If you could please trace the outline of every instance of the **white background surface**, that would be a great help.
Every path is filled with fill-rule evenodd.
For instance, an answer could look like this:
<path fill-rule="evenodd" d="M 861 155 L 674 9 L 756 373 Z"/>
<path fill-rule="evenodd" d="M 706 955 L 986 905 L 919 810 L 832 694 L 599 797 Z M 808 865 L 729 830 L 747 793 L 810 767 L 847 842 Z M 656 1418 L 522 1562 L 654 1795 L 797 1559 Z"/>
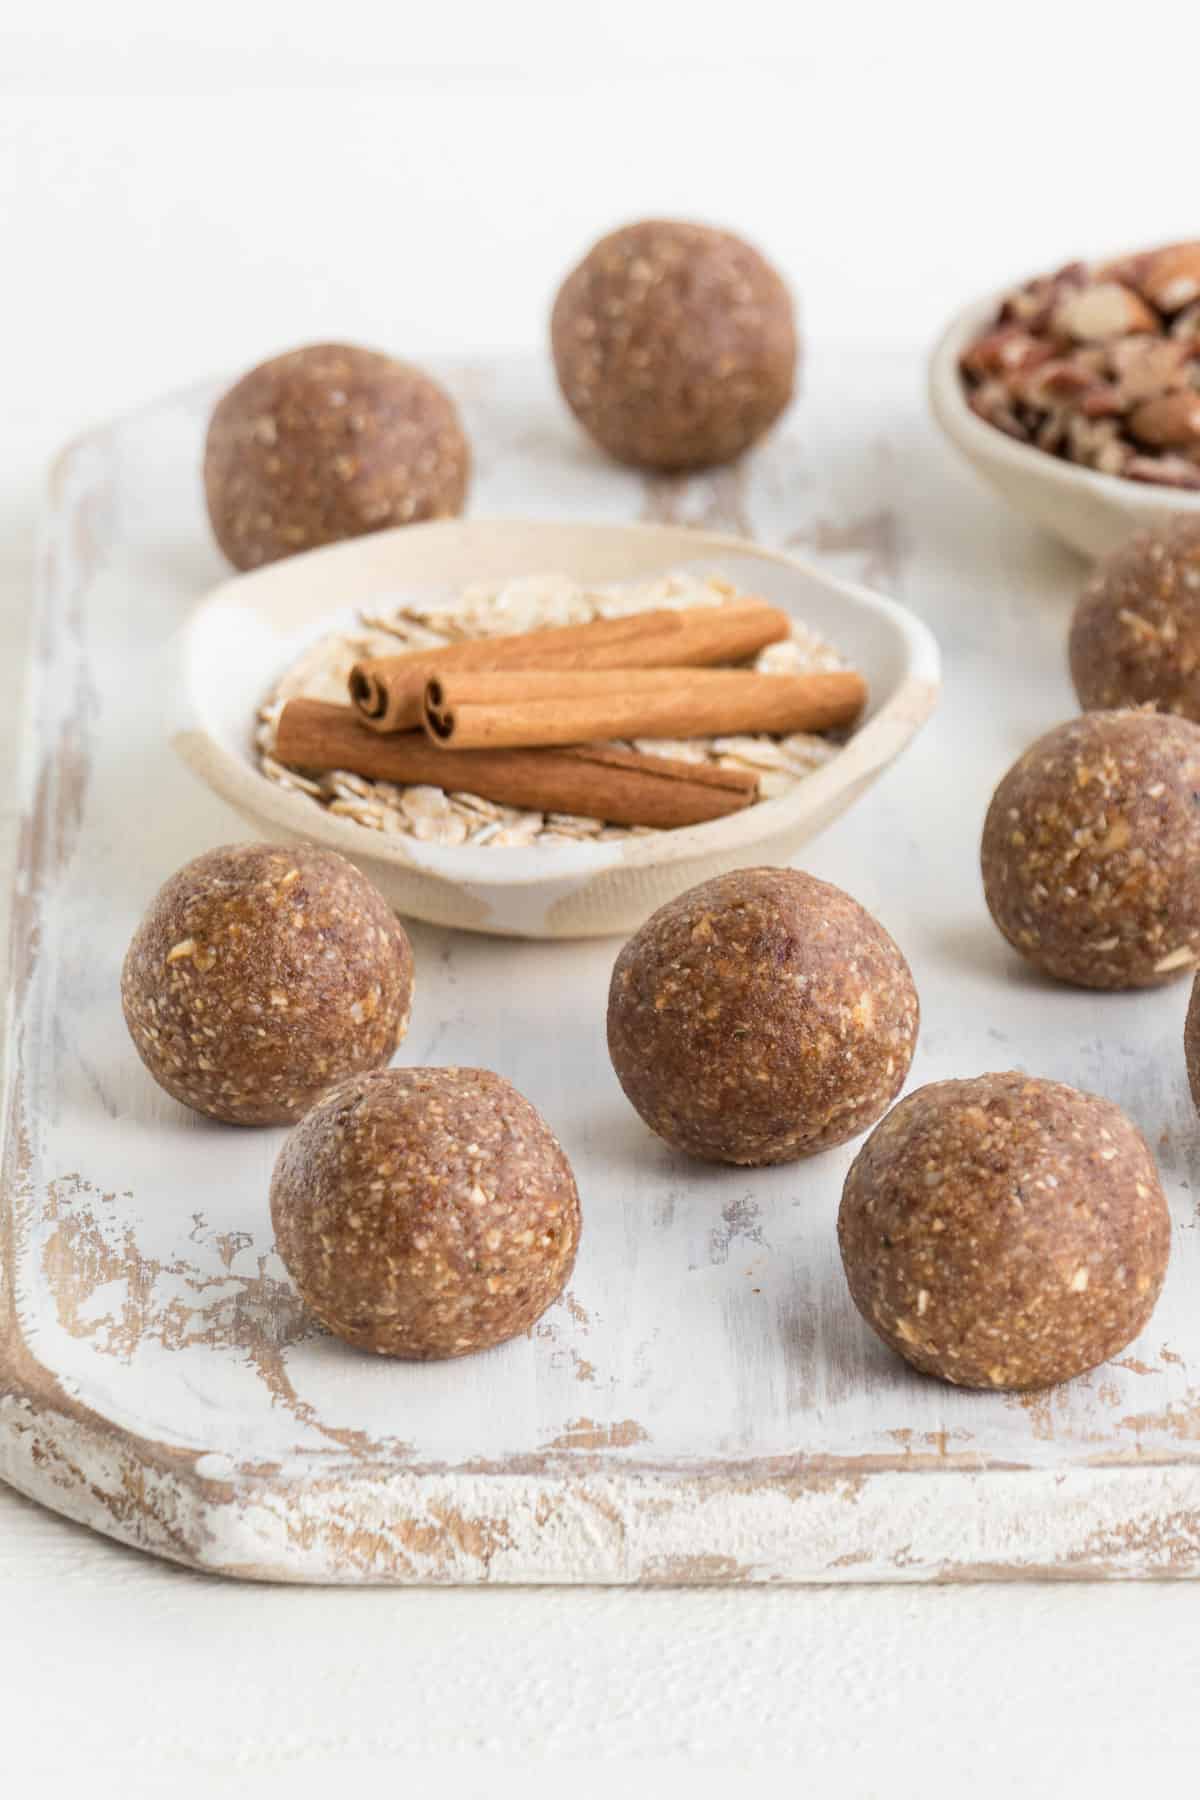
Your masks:
<path fill-rule="evenodd" d="M 798 289 L 812 357 L 852 359 L 856 342 L 891 340 L 920 355 L 942 317 L 970 293 L 1073 252 L 1194 233 L 1195 12 L 1165 5 L 1140 19 L 1104 6 L 793 8 L 783 24 L 770 4 L 443 5 L 433 8 L 226 2 L 189 10 L 130 0 L 99 7 L 59 2 L 0 14 L 0 310 L 5 376 L 0 431 L 0 577 L 6 586 L 3 717 L 11 720 L 34 504 L 45 461 L 58 442 L 95 420 L 211 370 L 236 369 L 291 343 L 333 334 L 416 356 L 440 350 L 537 344 L 556 280 L 599 230 L 634 214 L 679 212 L 727 223 L 761 242 Z M 691 1758 L 693 1793 L 729 1787 L 714 1765 L 789 1760 L 814 1794 L 1011 1793 L 1187 1792 L 1199 1747 L 1200 1595 L 1191 1587 L 608 1593 L 351 1593 L 234 1589 L 158 1567 L 0 1495 L 0 1713 L 6 1788 L 54 1793 L 89 1769 L 91 1793 L 317 1792 L 342 1775 L 464 1793 L 609 1789 L 609 1757 Z"/>

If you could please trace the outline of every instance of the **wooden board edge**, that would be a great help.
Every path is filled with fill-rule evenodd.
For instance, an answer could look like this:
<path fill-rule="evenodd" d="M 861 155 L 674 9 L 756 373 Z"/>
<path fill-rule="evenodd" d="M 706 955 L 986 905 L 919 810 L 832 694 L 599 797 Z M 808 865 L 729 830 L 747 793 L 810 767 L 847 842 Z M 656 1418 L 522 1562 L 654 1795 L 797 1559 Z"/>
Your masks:
<path fill-rule="evenodd" d="M 239 1473 L 201 1477 L 194 1467 L 142 1461 L 135 1441 L 26 1398 L 0 1397 L 0 1477 L 35 1500 L 126 1545 L 210 1573 L 239 1579 L 335 1585 L 751 1585 L 1055 1579 L 1193 1579 L 1200 1575 L 1200 1463 L 1051 1470 L 805 1472 L 754 1480 L 741 1472 L 600 1468 L 569 1476 L 364 1469 L 332 1473 L 289 1485 Z"/>

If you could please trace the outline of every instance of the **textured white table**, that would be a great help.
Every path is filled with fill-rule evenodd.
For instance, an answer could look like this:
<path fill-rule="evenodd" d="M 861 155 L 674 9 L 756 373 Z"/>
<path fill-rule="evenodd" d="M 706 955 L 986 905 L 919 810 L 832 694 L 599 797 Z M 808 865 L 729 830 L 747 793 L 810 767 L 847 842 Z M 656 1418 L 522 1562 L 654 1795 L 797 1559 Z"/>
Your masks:
<path fill-rule="evenodd" d="M 1200 1746 L 1200 1635 L 1192 1586 L 1007 1586 L 910 1589 L 413 1591 L 244 1588 L 166 1568 L 0 1494 L 0 1707 L 5 1741 L 0 1779 L 14 1796 L 80 1791 L 97 1800 L 238 1795 L 308 1800 L 339 1784 L 404 1782 L 406 1793 L 609 1800 L 615 1781 L 636 1795 L 664 1789 L 661 1768 L 687 1762 L 686 1793 L 708 1800 L 741 1792 L 739 1773 L 849 1800 L 1023 1795 L 1029 1800 L 1104 1800 L 1132 1792 L 1163 1800 L 1193 1791 Z M 655 1766 L 624 1775 L 612 1766 L 636 1757 Z"/>

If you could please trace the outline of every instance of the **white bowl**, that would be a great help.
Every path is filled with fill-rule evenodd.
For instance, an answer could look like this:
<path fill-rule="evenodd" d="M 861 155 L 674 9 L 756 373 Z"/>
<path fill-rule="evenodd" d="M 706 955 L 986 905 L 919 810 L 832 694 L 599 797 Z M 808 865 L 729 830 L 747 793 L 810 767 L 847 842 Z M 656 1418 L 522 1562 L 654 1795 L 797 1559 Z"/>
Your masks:
<path fill-rule="evenodd" d="M 753 862 L 782 863 L 855 800 L 912 738 L 937 702 L 939 655 L 930 631 L 899 605 L 858 586 L 831 577 L 800 559 L 732 538 L 677 527 L 469 520 L 405 527 L 304 554 L 222 583 L 202 603 L 183 633 L 179 691 L 183 710 L 171 740 L 190 767 L 269 840 L 319 842 L 338 850 L 368 873 L 398 912 L 449 926 L 518 936 L 573 937 L 631 931 L 656 907 L 705 877 Z M 502 848 L 437 846 L 375 833 L 267 780 L 257 769 L 253 740 L 255 712 L 277 678 L 312 637 L 345 621 L 358 605 L 399 600 L 404 593 L 559 569 L 591 582 L 631 580 L 687 565 L 720 574 L 793 613 L 829 641 L 865 674 L 871 696 L 865 718 L 843 750 L 789 793 L 722 820 L 648 837 L 601 843 Z"/>
<path fill-rule="evenodd" d="M 1015 439 L 978 417 L 968 406 L 958 367 L 960 355 L 971 340 L 995 317 L 1003 293 L 965 308 L 948 326 L 930 357 L 929 392 L 932 413 L 949 439 L 981 475 L 1015 507 L 1084 555 L 1096 558 L 1112 550 L 1142 526 L 1158 524 L 1175 515 L 1200 513 L 1200 492 L 1182 491 L 1103 474 L 1061 459 Z"/>

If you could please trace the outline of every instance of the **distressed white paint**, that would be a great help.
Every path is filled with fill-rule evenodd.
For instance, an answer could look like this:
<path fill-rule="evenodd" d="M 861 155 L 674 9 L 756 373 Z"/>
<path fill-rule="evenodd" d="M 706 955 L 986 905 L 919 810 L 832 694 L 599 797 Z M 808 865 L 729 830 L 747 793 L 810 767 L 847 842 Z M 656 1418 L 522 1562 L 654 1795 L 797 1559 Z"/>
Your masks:
<path fill-rule="evenodd" d="M 470 428 L 483 449 L 475 509 L 630 516 L 647 508 L 801 543 L 839 572 L 894 590 L 933 626 L 947 656 L 943 710 L 912 751 L 805 859 L 881 915 L 911 958 L 925 1013 L 913 1083 L 1013 1064 L 1106 1092 L 1130 1110 L 1159 1150 L 1177 1224 L 1173 1269 L 1158 1315 L 1128 1361 L 1036 1401 L 962 1394 L 914 1377 L 869 1337 L 844 1295 L 831 1226 L 850 1148 L 801 1166 L 751 1173 L 686 1164 L 648 1135 L 623 1102 L 603 1052 L 603 1001 L 614 944 L 503 944 L 416 927 L 417 1001 L 404 1061 L 478 1061 L 508 1073 L 557 1127 L 579 1174 L 587 1226 L 572 1295 L 530 1338 L 471 1362 L 411 1369 L 363 1359 L 306 1330 L 270 1246 L 265 1186 L 281 1134 L 232 1132 L 190 1117 L 150 1086 L 120 1028 L 115 981 L 124 944 L 150 891 L 178 862 L 240 829 L 163 751 L 155 685 L 173 630 L 220 569 L 203 529 L 194 471 L 203 416 L 191 401 L 134 417 L 109 439 L 117 480 L 103 502 L 93 492 L 100 450 L 77 452 L 58 545 L 83 493 L 105 557 L 85 596 L 93 771 L 80 836 L 47 906 L 30 1023 L 35 1195 L 18 1271 L 23 1322 L 36 1355 L 109 1430 L 42 1412 L 42 1463 L 33 1460 L 30 1409 L 9 1401 L 0 1430 L 9 1479 L 101 1528 L 201 1562 L 328 1580 L 872 1579 L 1044 1568 L 1143 1575 L 1199 1569 L 1195 1307 L 1195 1127 L 1179 1050 L 1185 986 L 1140 997 L 1078 994 L 1036 983 L 1011 958 L 987 921 L 977 887 L 976 838 L 991 784 L 1031 737 L 1072 710 L 1061 648 L 1079 565 L 1010 522 L 946 464 L 918 413 L 910 360 L 872 356 L 852 392 L 832 368 L 741 490 L 728 478 L 649 490 L 588 454 L 561 415 L 543 373 L 518 364 L 458 377 Z M 76 1264 L 88 1293 L 65 1319 L 47 1283 L 47 1250 Z M 120 1507 L 148 1457 L 148 1503 Z M 179 1447 L 180 1460 L 140 1450 L 136 1437 Z M 283 1374 L 261 1379 L 279 1338 Z M 214 1455 L 237 1471 L 215 1480 Z"/>

